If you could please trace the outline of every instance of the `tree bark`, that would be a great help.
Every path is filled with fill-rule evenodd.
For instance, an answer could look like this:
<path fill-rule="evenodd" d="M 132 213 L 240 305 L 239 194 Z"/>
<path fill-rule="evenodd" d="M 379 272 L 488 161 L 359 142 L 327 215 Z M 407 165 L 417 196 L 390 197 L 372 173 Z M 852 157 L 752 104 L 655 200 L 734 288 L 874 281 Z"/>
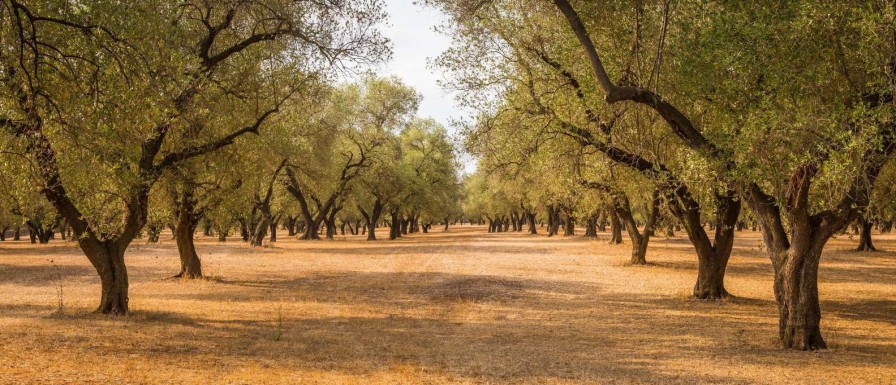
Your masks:
<path fill-rule="evenodd" d="M 776 269 L 774 287 L 776 299 L 779 304 L 779 321 L 780 341 L 784 347 L 802 350 L 826 349 L 827 345 L 821 334 L 820 327 L 821 315 L 817 283 L 818 269 L 822 250 L 824 243 L 816 241 L 798 245 L 792 244 L 786 261 Z"/>
<path fill-rule="evenodd" d="M 698 261 L 698 276 L 693 292 L 695 298 L 712 300 L 726 298 L 729 294 L 724 286 L 724 278 L 733 245 L 736 224 L 741 208 L 741 202 L 734 192 L 730 190 L 716 196 L 715 234 L 714 241 L 710 240 L 700 220 L 700 208 L 689 192 L 685 191 L 680 187 L 674 195 L 670 195 L 669 208 L 682 224 L 697 253 Z"/>
<path fill-rule="evenodd" d="M 196 251 L 194 241 L 195 225 L 188 220 L 180 219 L 180 217 L 176 226 L 175 236 L 181 263 L 181 271 L 174 277 L 192 279 L 203 277 L 201 266 L 201 262 Z"/>
<path fill-rule="evenodd" d="M 633 216 L 629 200 L 624 194 L 620 193 L 614 198 L 616 207 L 615 210 L 619 218 L 624 222 L 632 244 L 632 255 L 629 263 L 636 265 L 647 265 L 646 252 L 650 238 L 652 235 L 657 222 L 660 200 L 659 191 L 655 190 L 652 196 L 651 204 L 643 231 L 643 233 L 639 231 L 637 224 Z"/>
<path fill-rule="evenodd" d="M 568 207 L 565 211 L 565 219 L 564 236 L 571 236 L 575 235 L 575 218 L 573 215 L 573 209 Z"/>
<path fill-rule="evenodd" d="M 339 205 L 337 206 L 332 206 L 329 213 L 326 218 L 326 224 L 327 228 L 326 233 L 326 239 L 333 240 L 336 232 L 336 216 L 343 206 Z M 344 228 L 343 233 L 344 235 Z"/>
<path fill-rule="evenodd" d="M 593 239 L 597 238 L 597 224 L 598 218 L 597 214 L 593 214 L 587 218 L 585 222 L 585 228 L 586 228 L 584 236 L 587 238 Z"/>
<path fill-rule="evenodd" d="M 610 225 L 611 237 L 609 243 L 612 244 L 622 244 L 622 224 L 617 212 L 612 207 L 609 211 Z"/>
<path fill-rule="evenodd" d="M 240 226 L 240 235 L 243 242 L 248 242 L 250 237 L 249 230 L 249 225 L 246 219 L 242 218 L 240 218 L 238 222 L 239 222 Z"/>
<path fill-rule="evenodd" d="M 367 232 L 367 241 L 375 241 L 376 239 L 375 230 L 383 209 L 383 205 L 381 200 L 378 198 L 374 201 L 374 205 L 372 209 L 369 214 L 366 210 L 364 210 L 359 204 L 358 208 L 365 220 Z"/>
<path fill-rule="evenodd" d="M 390 213 L 391 222 L 390 223 L 390 234 L 389 239 L 394 240 L 401 237 L 401 217 L 400 219 L 398 208 L 394 208 Z"/>
<path fill-rule="evenodd" d="M 101 298 L 100 303 L 96 310 L 97 313 L 119 315 L 127 314 L 129 310 L 128 285 L 128 275 L 124 259 L 124 253 L 126 246 L 121 245 L 121 241 L 101 241 L 89 238 L 79 240 L 79 244 L 101 278 Z"/>
<path fill-rule="evenodd" d="M 290 215 L 287 218 L 286 225 L 289 237 L 292 237 L 296 235 L 295 227 L 296 225 L 296 218 Z"/>
<path fill-rule="evenodd" d="M 528 232 L 533 235 L 537 234 L 536 217 L 536 213 L 533 211 L 527 211 L 526 216 L 528 224 Z"/>
<path fill-rule="evenodd" d="M 857 177 L 851 189 L 834 208 L 812 215 L 809 211 L 809 192 L 811 181 L 817 171 L 815 165 L 809 164 L 799 167 L 791 176 L 786 203 L 783 207 L 788 216 L 790 228 L 785 230 L 781 208 L 773 197 L 764 193 L 758 185 L 750 184 L 744 188 L 744 194 L 760 223 L 765 245 L 775 270 L 774 290 L 779 310 L 779 336 L 782 347 L 799 350 L 825 349 L 827 345 L 819 330 L 821 317 L 817 281 L 821 255 L 825 245 L 832 235 L 846 227 L 857 218 L 859 208 L 867 205 L 867 193 L 863 191 L 866 181 Z M 880 170 L 868 170 L 866 178 L 872 182 Z"/>
<path fill-rule="evenodd" d="M 175 200 L 175 228 L 174 233 L 181 263 L 181 269 L 179 273 L 173 277 L 182 278 L 193 279 L 202 277 L 201 261 L 196 251 L 194 241 L 195 230 L 203 217 L 202 210 L 197 208 L 197 204 L 194 194 L 194 186 L 192 181 L 184 180 L 182 184 L 181 189 Z"/>
<path fill-rule="evenodd" d="M 272 244 L 273 243 L 277 242 L 277 232 L 279 224 L 280 219 L 280 215 L 278 215 L 273 218 L 272 219 L 269 226 L 270 236 L 269 240 Z"/>
<path fill-rule="evenodd" d="M 873 224 L 871 220 L 870 222 L 865 215 L 859 217 L 858 221 L 860 229 L 860 234 L 859 245 L 855 251 L 862 251 L 873 252 L 878 250 L 875 247 L 872 242 L 872 236 L 871 238 Z"/>

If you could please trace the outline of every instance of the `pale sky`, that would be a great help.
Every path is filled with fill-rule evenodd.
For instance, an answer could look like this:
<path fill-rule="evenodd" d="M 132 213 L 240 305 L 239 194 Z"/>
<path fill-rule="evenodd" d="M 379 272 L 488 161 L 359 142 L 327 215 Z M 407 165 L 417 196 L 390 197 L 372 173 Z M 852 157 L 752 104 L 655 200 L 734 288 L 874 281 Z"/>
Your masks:
<path fill-rule="evenodd" d="M 389 23 L 382 28 L 383 34 L 392 41 L 393 55 L 391 61 L 379 68 L 378 73 L 382 75 L 395 75 L 408 85 L 415 88 L 423 97 L 418 114 L 421 117 L 430 117 L 441 123 L 454 135 L 455 129 L 449 124 L 452 118 L 457 119 L 463 117 L 463 112 L 456 104 L 452 95 L 444 91 L 436 82 L 444 77 L 439 73 L 428 67 L 428 60 L 434 58 L 449 48 L 450 38 L 437 32 L 432 29 L 446 20 L 446 16 L 435 9 L 413 4 L 413 0 L 386 0 L 387 11 L 390 16 Z M 465 170 L 472 171 L 475 167 L 470 159 L 464 155 Z"/>

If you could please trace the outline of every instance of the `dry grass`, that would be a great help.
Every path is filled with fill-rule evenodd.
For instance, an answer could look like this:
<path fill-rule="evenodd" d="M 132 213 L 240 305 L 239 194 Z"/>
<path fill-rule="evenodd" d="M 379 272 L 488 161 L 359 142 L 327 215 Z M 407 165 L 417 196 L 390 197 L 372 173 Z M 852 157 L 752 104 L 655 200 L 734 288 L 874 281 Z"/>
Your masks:
<path fill-rule="evenodd" d="M 5 241 L 0 247 L 0 383 L 248 383 L 669 383 L 896 383 L 896 253 L 856 253 L 848 250 L 855 242 L 844 238 L 830 242 L 820 275 L 824 331 L 833 348 L 823 352 L 794 352 L 778 349 L 770 267 L 755 233 L 740 233 L 728 272 L 727 287 L 738 298 L 718 303 L 691 300 L 686 297 L 695 277 L 695 259 L 686 238 L 655 239 L 649 252 L 650 267 L 627 267 L 629 245 L 608 246 L 603 241 L 510 234 L 493 235 L 469 226 L 395 241 L 366 242 L 356 237 L 334 241 L 306 242 L 284 239 L 273 248 L 251 249 L 237 242 L 222 244 L 203 238 L 197 244 L 209 279 L 194 282 L 164 279 L 177 271 L 176 248 L 170 240 L 158 245 L 134 245 L 127 256 L 131 277 L 131 317 L 112 318 L 89 314 L 98 299 L 99 282 L 92 268 L 75 247 L 57 242 L 46 247 Z M 896 238 L 876 236 L 877 247 L 896 251 Z M 57 313 L 59 273 L 62 279 L 65 310 Z"/>

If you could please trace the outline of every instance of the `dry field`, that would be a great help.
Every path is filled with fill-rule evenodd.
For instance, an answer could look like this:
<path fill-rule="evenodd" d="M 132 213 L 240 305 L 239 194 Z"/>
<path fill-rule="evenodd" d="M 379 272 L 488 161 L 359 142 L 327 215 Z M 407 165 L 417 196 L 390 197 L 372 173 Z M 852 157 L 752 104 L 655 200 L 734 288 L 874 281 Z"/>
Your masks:
<path fill-rule="evenodd" d="M 695 258 L 686 238 L 655 239 L 648 253 L 652 266 L 627 267 L 629 246 L 572 238 L 485 233 L 485 228 L 464 226 L 394 241 L 366 242 L 355 236 L 332 241 L 304 242 L 284 238 L 273 247 L 255 250 L 235 241 L 222 244 L 202 237 L 197 244 L 208 279 L 196 282 L 164 279 L 177 271 L 176 248 L 170 239 L 158 245 L 134 244 L 127 257 L 131 279 L 131 316 L 114 318 L 90 314 L 98 299 L 98 277 L 76 247 L 58 242 L 38 247 L 22 242 L 0 243 L 0 383 L 115 383 L 226 383 L 230 384 L 369 383 L 822 383 L 896 384 L 896 252 L 860 253 L 849 251 L 856 241 L 842 237 L 831 242 L 822 263 L 821 282 L 823 329 L 832 349 L 821 352 L 788 352 L 777 347 L 771 270 L 756 233 L 740 233 L 727 275 L 727 287 L 737 298 L 717 303 L 687 299 L 695 274 Z M 896 250 L 895 237 L 875 235 L 878 248 Z M 64 308 L 59 312 L 60 286 Z"/>

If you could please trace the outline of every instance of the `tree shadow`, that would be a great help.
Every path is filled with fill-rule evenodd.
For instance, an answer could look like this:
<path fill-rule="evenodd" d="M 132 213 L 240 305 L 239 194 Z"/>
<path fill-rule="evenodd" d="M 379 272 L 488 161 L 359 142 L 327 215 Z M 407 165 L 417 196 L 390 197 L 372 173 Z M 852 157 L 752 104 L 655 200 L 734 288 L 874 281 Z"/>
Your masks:
<path fill-rule="evenodd" d="M 397 365 L 409 365 L 424 373 L 437 373 L 449 378 L 493 382 L 551 381 L 556 380 L 609 382 L 710 383 L 749 383 L 749 379 L 688 371 L 676 372 L 660 368 L 665 360 L 702 358 L 723 354 L 731 344 L 715 340 L 716 332 L 700 333 L 698 325 L 712 324 L 713 329 L 745 328 L 750 322 L 738 318 L 752 311 L 692 301 L 624 296 L 609 293 L 592 284 L 501 277 L 431 273 L 347 273 L 335 275 L 316 275 L 296 280 L 226 281 L 221 284 L 262 292 L 268 303 L 258 301 L 259 311 L 216 318 L 192 314 L 136 310 L 131 316 L 98 321 L 94 316 L 68 318 L 87 336 L 99 336 L 109 332 L 109 323 L 127 323 L 132 343 L 104 347 L 103 353 L 123 356 L 152 353 L 199 361 L 212 355 L 218 363 L 263 360 L 273 367 L 336 372 L 355 376 L 390 370 Z M 340 304 L 380 309 L 364 315 L 336 315 L 308 313 L 300 308 L 284 308 L 281 313 L 264 307 L 282 301 Z M 189 298 L 205 303 L 222 300 L 213 293 L 203 293 Z M 617 309 L 627 309 L 632 318 L 601 317 Z M 225 295 L 233 302 L 258 299 Z M 165 334 L 165 339 L 150 338 Z"/>

